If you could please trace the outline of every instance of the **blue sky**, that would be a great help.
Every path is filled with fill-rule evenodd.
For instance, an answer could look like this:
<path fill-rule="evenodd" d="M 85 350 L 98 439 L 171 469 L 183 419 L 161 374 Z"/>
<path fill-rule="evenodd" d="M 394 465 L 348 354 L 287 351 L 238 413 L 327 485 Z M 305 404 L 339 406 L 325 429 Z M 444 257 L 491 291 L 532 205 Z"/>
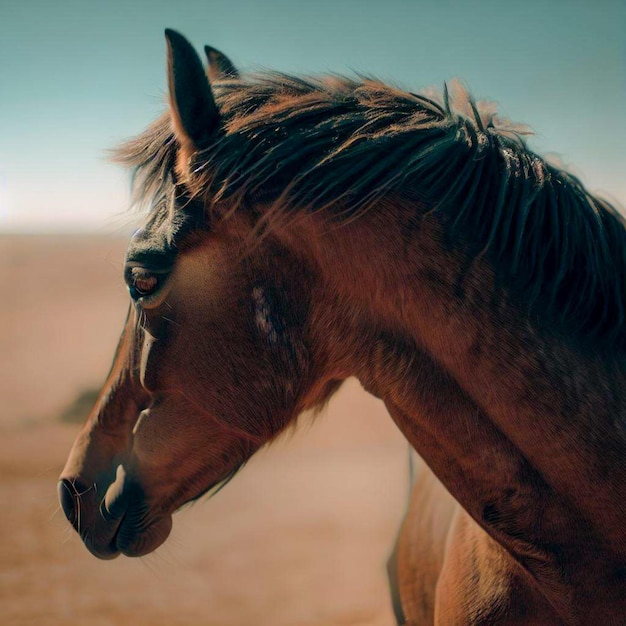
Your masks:
<path fill-rule="evenodd" d="M 54 2 L 0 0 L 0 232 L 89 230 L 102 233 L 118 232 L 128 227 L 128 174 L 106 161 L 106 149 L 141 130 L 163 109 L 165 88 L 165 26 L 180 30 L 201 50 L 204 43 L 220 48 L 243 69 L 271 68 L 293 73 L 366 72 L 412 90 L 437 85 L 456 76 L 466 81 L 477 98 L 495 99 L 504 115 L 529 125 L 537 132 L 530 145 L 537 151 L 557 155 L 591 188 L 626 206 L 626 3 L 622 0 L 527 0 L 523 2 L 428 0 L 310 0 L 188 0 L 161 2 L 59 0 Z"/>

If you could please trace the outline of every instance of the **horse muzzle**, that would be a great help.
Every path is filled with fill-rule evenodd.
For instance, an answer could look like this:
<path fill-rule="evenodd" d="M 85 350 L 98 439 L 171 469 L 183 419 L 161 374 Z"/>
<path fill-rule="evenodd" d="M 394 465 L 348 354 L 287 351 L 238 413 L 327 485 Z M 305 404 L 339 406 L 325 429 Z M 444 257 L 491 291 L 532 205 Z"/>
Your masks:
<path fill-rule="evenodd" d="M 96 482 L 88 484 L 77 477 L 62 477 L 58 484 L 58 489 L 60 504 L 68 520 L 79 534 L 88 550 L 97 557 L 103 559 L 113 559 L 121 553 L 127 556 L 143 556 L 153 551 L 167 539 L 172 527 L 172 514 L 161 514 L 154 511 L 147 501 L 140 484 L 127 475 L 123 466 L 119 465 L 116 472 L 115 480 L 109 484 Z"/>

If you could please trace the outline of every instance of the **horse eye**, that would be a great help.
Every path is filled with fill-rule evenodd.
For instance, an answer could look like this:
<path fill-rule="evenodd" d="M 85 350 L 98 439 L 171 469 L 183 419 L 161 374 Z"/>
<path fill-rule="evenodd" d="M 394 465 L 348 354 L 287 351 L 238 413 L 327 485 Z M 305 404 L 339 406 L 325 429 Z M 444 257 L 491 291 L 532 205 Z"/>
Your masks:
<path fill-rule="evenodd" d="M 150 295 L 155 292 L 159 284 L 159 278 L 151 272 L 141 267 L 131 267 L 127 279 L 132 299 L 136 299 Z"/>

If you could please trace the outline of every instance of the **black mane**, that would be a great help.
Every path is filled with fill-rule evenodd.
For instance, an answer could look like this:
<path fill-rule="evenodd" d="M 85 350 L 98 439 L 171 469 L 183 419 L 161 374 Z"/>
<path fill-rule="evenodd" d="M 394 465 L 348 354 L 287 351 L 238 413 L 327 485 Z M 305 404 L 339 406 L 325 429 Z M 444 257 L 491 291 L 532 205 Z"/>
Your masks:
<path fill-rule="evenodd" d="M 208 210 L 219 213 L 220 207 L 239 208 L 263 202 L 275 211 L 330 210 L 340 219 L 357 216 L 388 196 L 398 195 L 436 210 L 449 229 L 469 244 L 474 254 L 486 254 L 500 275 L 513 282 L 527 305 L 540 315 L 544 312 L 584 336 L 610 340 L 621 349 L 626 345 L 624 326 L 626 310 L 626 231 L 624 220 L 609 203 L 590 194 L 577 179 L 528 150 L 519 128 L 508 125 L 464 94 L 452 107 L 446 89 L 439 100 L 401 91 L 372 80 L 353 80 L 344 78 L 304 79 L 273 73 L 242 80 L 236 79 L 216 83 L 213 90 L 222 118 L 222 130 L 212 146 L 197 155 L 192 166 Z M 135 200 L 153 203 L 165 194 L 171 185 L 177 147 L 168 113 L 163 115 L 141 135 L 118 148 L 117 159 L 134 169 Z"/>

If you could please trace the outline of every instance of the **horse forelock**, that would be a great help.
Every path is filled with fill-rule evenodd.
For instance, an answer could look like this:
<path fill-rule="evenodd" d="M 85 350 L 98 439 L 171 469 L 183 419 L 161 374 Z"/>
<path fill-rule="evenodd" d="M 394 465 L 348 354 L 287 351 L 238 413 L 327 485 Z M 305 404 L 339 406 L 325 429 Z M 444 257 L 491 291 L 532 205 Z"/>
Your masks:
<path fill-rule="evenodd" d="M 412 94 L 367 78 L 352 79 L 336 76 L 317 79 L 269 73 L 244 79 L 236 78 L 214 83 L 214 95 L 222 117 L 222 129 L 211 146 L 196 155 L 190 168 L 208 211 L 220 213 L 220 206 L 233 210 L 262 203 L 278 216 L 298 210 L 327 210 L 339 220 L 358 216 L 393 194 L 429 207 L 448 225 L 448 231 L 476 255 L 486 253 L 501 276 L 518 290 L 524 305 L 566 323 L 567 328 L 590 336 L 606 338 L 625 346 L 624 320 L 626 313 L 626 231 L 623 218 L 609 203 L 591 195 L 576 178 L 530 151 L 524 142 L 529 129 L 499 118 L 493 104 L 477 102 L 456 82 L 439 93 Z M 173 184 L 177 147 L 169 114 L 164 114 L 138 137 L 121 146 L 114 157 L 134 169 L 135 201 L 151 203 L 165 195 Z"/>

